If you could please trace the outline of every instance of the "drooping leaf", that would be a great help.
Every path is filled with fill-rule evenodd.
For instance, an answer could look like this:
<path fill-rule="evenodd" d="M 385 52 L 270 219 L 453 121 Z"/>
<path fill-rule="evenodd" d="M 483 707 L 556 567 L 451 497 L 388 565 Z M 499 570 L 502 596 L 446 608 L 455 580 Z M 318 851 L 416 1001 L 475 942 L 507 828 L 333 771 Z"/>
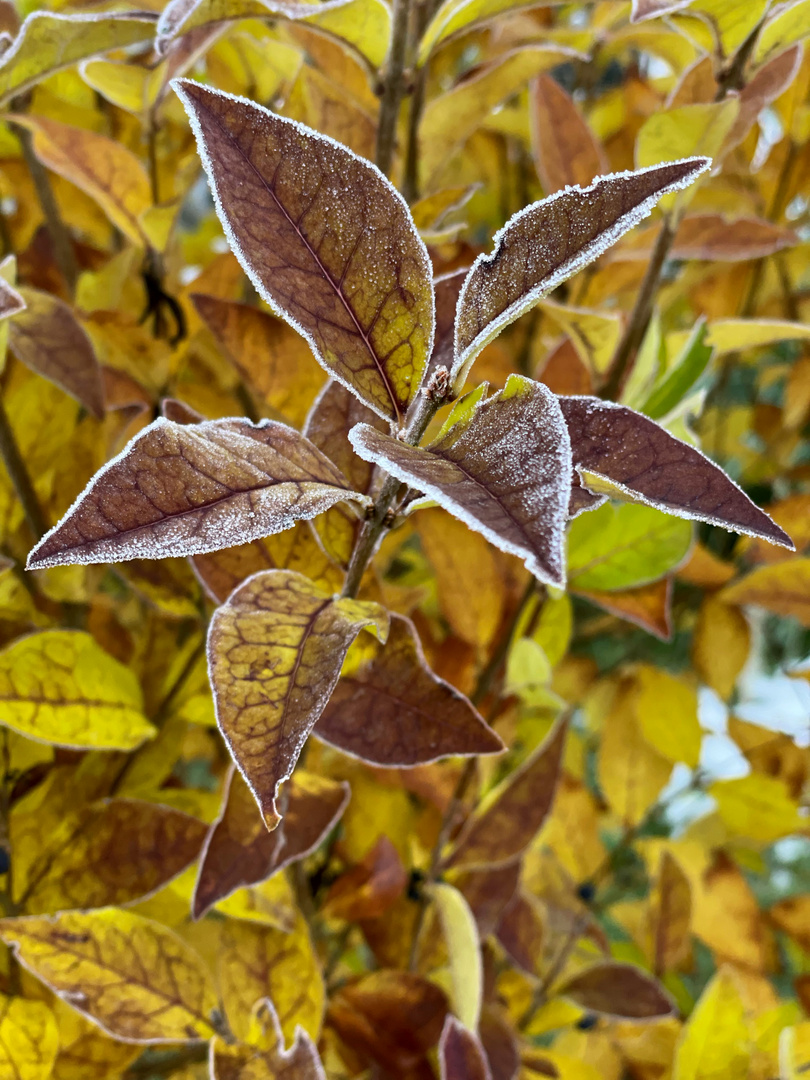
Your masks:
<path fill-rule="evenodd" d="M 564 529 L 570 489 L 570 462 L 565 460 L 569 445 L 554 396 L 543 385 L 513 374 L 503 389 L 485 400 L 486 384 L 456 407 L 436 441 L 426 449 L 413 447 L 360 424 L 349 436 L 356 452 L 367 460 L 377 462 L 395 476 L 427 494 L 500 549 L 519 556 L 538 579 L 559 586 L 564 585 L 563 551 Z"/>
<path fill-rule="evenodd" d="M 4 105 L 14 96 L 23 92 L 48 75 L 70 66 L 87 57 L 148 41 L 152 38 L 154 31 L 154 16 L 142 11 L 81 14 L 38 10 L 29 14 L 11 45 L 0 59 L 0 105 Z"/>
<path fill-rule="evenodd" d="M 327 1080 L 315 1043 L 301 1027 L 297 1029 L 291 1046 L 287 1050 L 276 1011 L 269 998 L 264 998 L 254 1018 L 249 1035 L 249 1045 L 231 1044 L 218 1037 L 211 1043 L 210 1066 L 212 1080 L 276 1080 L 282 1076 L 285 1080 Z"/>
<path fill-rule="evenodd" d="M 797 558 L 783 562 L 758 567 L 737 581 L 727 586 L 720 595 L 720 599 L 727 604 L 744 606 L 749 605 L 760 607 L 780 615 L 796 618 L 805 626 L 810 626 L 810 558 Z"/>
<path fill-rule="evenodd" d="M 199 957 L 167 927 L 121 908 L 107 908 L 86 912 L 63 912 L 50 917 L 31 916 L 0 920 L 0 938 L 13 948 L 18 960 L 42 982 L 116 1038 L 135 1043 L 190 1042 L 208 1039 L 213 1033 L 211 1018 L 218 1003 L 210 977 Z"/>
<path fill-rule="evenodd" d="M 567 716 L 558 721 L 545 740 L 529 758 L 506 778 L 469 817 L 444 861 L 446 867 L 465 868 L 504 865 L 517 858 L 530 843 L 542 825 L 552 806 L 559 778 L 567 728 Z"/>
<path fill-rule="evenodd" d="M 407 767 L 432 761 L 447 756 L 499 753 L 504 747 L 500 739 L 462 694 L 431 671 L 427 665 L 413 624 L 405 617 L 392 614 L 388 639 L 384 646 L 373 640 L 361 640 L 354 648 L 357 657 L 350 655 L 351 667 L 345 669 L 314 730 L 316 736 L 347 753 L 374 764 L 390 767 Z"/>
<path fill-rule="evenodd" d="M 601 178 L 586 189 L 572 188 L 557 193 L 520 211 L 495 236 L 492 254 L 478 256 L 462 288 L 457 309 L 453 385 L 460 388 L 475 357 L 501 330 L 572 274 L 594 260 L 626 232 L 644 218 L 665 193 L 682 189 L 708 168 L 707 158 L 695 158 Z"/>
<path fill-rule="evenodd" d="M 444 881 L 431 886 L 431 898 L 437 908 L 448 955 L 452 989 L 451 1001 L 454 1012 L 467 1027 L 474 1030 L 478 1027 L 483 997 L 483 967 L 480 941 L 476 922 L 463 894 L 455 887 Z"/>
<path fill-rule="evenodd" d="M 738 678 L 747 660 L 751 645 L 751 632 L 745 616 L 736 608 L 713 596 L 708 596 L 704 600 L 699 611 L 692 642 L 692 654 L 694 666 L 704 682 L 726 701 L 731 697 Z"/>
<path fill-rule="evenodd" d="M 207 89 L 196 83 L 181 81 L 174 84 L 191 118 L 221 218 L 234 251 L 262 297 L 306 338 L 316 358 L 327 370 L 383 418 L 401 421 L 419 388 L 433 340 L 434 308 L 429 258 L 402 198 L 376 168 L 319 134 L 249 102 Z"/>
<path fill-rule="evenodd" d="M 141 432 L 88 485 L 66 516 L 29 554 L 28 569 L 47 566 L 198 554 L 249 541 L 289 528 L 297 520 L 310 518 L 344 498 L 364 502 L 364 496 L 352 492 L 337 469 L 305 438 L 284 424 L 266 420 L 255 426 L 246 420 L 219 420 L 184 426 L 159 418 Z"/>
<path fill-rule="evenodd" d="M 209 634 L 208 653 L 218 724 L 243 775 L 254 794 L 269 829 L 281 821 L 276 802 L 278 785 L 290 775 L 303 745 L 322 712 L 338 680 L 342 661 L 352 641 L 362 628 L 370 628 L 383 640 L 388 630 L 388 615 L 378 604 L 336 598 L 300 574 L 282 570 L 258 573 L 238 588 L 212 618 Z"/>
<path fill-rule="evenodd" d="M 16 356 L 32 370 L 59 385 L 74 397 L 99 419 L 104 415 L 104 397 L 101 373 L 90 339 L 68 305 L 52 294 L 24 287 L 21 294 L 25 302 L 25 309 L 9 323 L 9 345 Z"/>
<path fill-rule="evenodd" d="M 612 1016 L 645 1019 L 670 1015 L 675 1012 L 675 1004 L 661 984 L 641 969 L 632 965 L 611 961 L 607 961 L 589 967 L 575 975 L 558 988 L 559 993 L 572 999 L 590 1011 Z"/>
<path fill-rule="evenodd" d="M 142 693 L 134 673 L 103 650 L 90 635 L 80 631 L 50 630 L 19 638 L 0 654 L 0 724 L 43 742 L 80 749 L 133 749 L 155 735 L 155 728 L 144 718 Z"/>
<path fill-rule="evenodd" d="M 14 878 L 16 900 L 28 914 L 35 914 L 67 909 L 84 909 L 126 904 L 150 893 L 167 883 L 197 858 L 207 831 L 203 823 L 170 807 L 134 799 L 117 798 L 85 806 L 66 818 L 28 868 L 25 881 Z"/>
<path fill-rule="evenodd" d="M 11 1080 L 46 1080 L 53 1075 L 52 1070 L 59 1048 L 59 1031 L 53 1011 L 45 1002 L 1 994 L 0 999 L 0 1075 Z"/>
<path fill-rule="evenodd" d="M 682 517 L 705 521 L 751 535 L 759 536 L 793 550 L 792 541 L 723 471 L 695 448 L 677 439 L 649 418 L 623 406 L 589 397 L 560 397 L 560 406 L 569 431 L 575 469 L 607 480 L 631 498 Z M 584 476 L 585 486 L 593 487 Z"/>
<path fill-rule="evenodd" d="M 477 1035 L 454 1016 L 448 1014 L 439 1044 L 440 1080 L 492 1080 L 488 1059 Z"/>
<path fill-rule="evenodd" d="M 354 922 L 378 918 L 383 915 L 403 893 L 408 883 L 408 875 L 393 844 L 387 836 L 381 835 L 362 861 L 339 877 L 330 888 L 321 911 L 324 917 L 339 918 Z"/>
<path fill-rule="evenodd" d="M 608 171 L 604 153 L 574 101 L 562 86 L 550 75 L 542 74 L 536 79 L 532 92 L 532 134 L 535 163 L 544 191 L 549 194 L 572 185 L 587 187 L 594 179 Z"/>
<path fill-rule="evenodd" d="M 254 797 L 238 770 L 232 767 L 224 787 L 222 809 L 216 822 L 211 826 L 202 852 L 192 905 L 192 916 L 199 919 L 212 905 L 238 888 L 265 880 L 286 866 L 314 851 L 339 820 L 349 800 L 349 785 L 298 770 L 291 778 L 287 787 L 287 802 L 282 826 L 270 833 L 258 811 Z"/>

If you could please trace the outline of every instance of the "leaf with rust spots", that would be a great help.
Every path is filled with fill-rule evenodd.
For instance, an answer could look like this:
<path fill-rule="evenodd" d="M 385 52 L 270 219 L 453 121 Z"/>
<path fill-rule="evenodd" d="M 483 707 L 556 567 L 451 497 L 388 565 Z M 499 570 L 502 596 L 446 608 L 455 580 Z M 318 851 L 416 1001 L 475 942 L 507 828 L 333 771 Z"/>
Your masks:
<path fill-rule="evenodd" d="M 307 344 L 289 325 L 256 307 L 201 294 L 192 294 L 191 299 L 204 322 L 246 383 L 268 404 L 277 409 L 296 426 L 302 423 L 313 398 L 324 382 L 323 372 L 315 361 Z"/>
<path fill-rule="evenodd" d="M 405 617 L 391 614 L 389 637 L 384 645 L 364 638 L 353 649 L 347 660 L 347 665 L 315 728 L 315 736 L 343 751 L 370 763 L 394 768 L 424 764 L 446 756 L 465 756 L 503 752 L 504 744 L 463 694 L 428 669 L 413 623 Z"/>
<path fill-rule="evenodd" d="M 357 423 L 366 423 L 380 431 L 387 432 L 388 425 L 336 380 L 330 380 L 313 404 L 304 424 L 303 433 L 346 477 L 354 489 L 363 494 L 370 494 L 375 467 L 358 456 L 349 441 L 349 432 Z M 348 565 L 362 522 L 344 507 L 337 505 L 314 520 L 313 526 L 325 550 L 337 564 L 345 569 Z"/>
<path fill-rule="evenodd" d="M 723 602 L 732 605 L 760 607 L 776 614 L 797 619 L 804 626 L 810 626 L 810 558 L 796 558 L 788 561 L 758 567 L 737 581 L 727 586 L 718 596 Z"/>
<path fill-rule="evenodd" d="M 766 514 L 755 505 L 724 471 L 695 448 L 676 438 L 652 420 L 623 406 L 590 397 L 560 397 L 560 406 L 569 431 L 574 464 L 587 488 L 600 494 L 592 480 L 604 479 L 626 496 L 683 518 L 705 521 L 749 535 L 762 537 L 772 543 L 793 549 L 791 538 Z"/>
<path fill-rule="evenodd" d="M 520 556 L 537 579 L 560 587 L 565 584 L 564 555 L 564 534 L 572 474 L 567 433 L 555 396 L 543 385 L 518 375 L 511 375 L 504 389 L 484 400 L 487 384 L 458 402 L 436 441 L 426 449 L 411 446 L 364 425 L 354 428 L 349 437 L 359 456 L 379 464 L 399 479 L 426 493 L 451 513 L 503 551 Z"/>
<path fill-rule="evenodd" d="M 439 1059 L 441 1080 L 492 1080 L 489 1063 L 478 1036 L 453 1016 L 448 1015 L 442 1033 L 439 1044 Z"/>
<path fill-rule="evenodd" d="M 26 309 L 26 303 L 24 298 L 20 293 L 0 276 L 0 319 L 5 319 L 18 314 Z"/>
<path fill-rule="evenodd" d="M 321 911 L 324 917 L 342 919 L 353 922 L 377 918 L 384 914 L 403 893 L 408 881 L 408 875 L 393 844 L 386 836 L 380 836 L 363 860 L 338 878 L 330 888 Z"/>
<path fill-rule="evenodd" d="M 171 930 L 153 921 L 121 908 L 107 908 L 86 912 L 64 912 L 51 917 L 32 916 L 0 920 L 0 938 L 11 946 L 20 963 L 55 993 L 118 1040 L 137 1043 L 192 1042 L 206 1040 L 214 1033 L 210 1019 L 218 1004 L 211 980 L 200 958 Z"/>
<path fill-rule="evenodd" d="M 278 533 L 342 500 L 369 501 L 351 489 L 334 465 L 299 433 L 281 423 L 266 420 L 256 425 L 241 419 L 214 420 L 194 425 L 181 425 L 159 418 L 137 435 L 118 456 L 94 477 L 62 520 L 30 553 L 27 568 L 200 554 Z"/>
<path fill-rule="evenodd" d="M 495 236 L 492 254 L 478 256 L 462 288 L 456 316 L 455 361 L 452 373 L 453 387 L 460 388 L 476 355 L 508 325 L 554 288 L 607 250 L 618 238 L 645 218 L 663 195 L 689 185 L 709 167 L 709 159 L 698 157 L 599 178 L 587 189 L 567 188 L 518 212 Z"/>
<path fill-rule="evenodd" d="M 9 344 L 16 357 L 32 370 L 55 383 L 76 399 L 98 418 L 104 416 L 104 396 L 101 372 L 90 340 L 69 306 L 55 296 L 35 289 L 25 288 L 20 292 L 26 308 L 9 323 Z"/>
<path fill-rule="evenodd" d="M 219 213 L 236 255 L 261 296 L 307 339 L 318 362 L 383 418 L 401 422 L 421 383 L 433 340 L 434 306 L 430 261 L 403 199 L 376 168 L 320 134 L 250 102 L 181 79 L 173 84 L 192 121 Z"/>
<path fill-rule="evenodd" d="M 444 863 L 446 867 L 462 868 L 504 865 L 517 858 L 530 843 L 542 825 L 552 806 L 560 772 L 568 723 L 565 715 L 555 725 L 545 740 L 529 758 L 493 791 L 467 820 Z"/>
<path fill-rule="evenodd" d="M 447 996 L 437 985 L 421 976 L 410 972 L 382 969 L 371 973 L 340 989 L 331 998 L 327 1014 L 327 1023 L 336 1030 L 341 1039 L 365 1060 L 376 1062 L 385 1070 L 397 1074 L 417 1069 L 425 1062 L 426 1054 L 438 1044 L 448 1010 Z"/>
<path fill-rule="evenodd" d="M 203 851 L 192 903 L 192 917 L 198 919 L 214 904 L 238 888 L 263 881 L 294 861 L 304 858 L 316 849 L 340 819 L 350 797 L 349 785 L 298 770 L 291 778 L 286 788 L 286 806 L 282 825 L 270 833 L 257 809 L 255 798 L 239 772 L 232 766 L 224 787 L 222 808 L 218 819 L 210 828 Z"/>
<path fill-rule="evenodd" d="M 384 640 L 388 630 L 388 614 L 376 603 L 337 598 L 298 573 L 282 570 L 262 572 L 245 581 L 215 613 L 211 621 L 208 642 L 209 670 L 214 693 L 218 724 L 236 762 L 254 794 L 269 829 L 275 827 L 281 819 L 275 803 L 279 784 L 290 776 L 307 737 L 320 716 L 338 680 L 345 653 L 360 630 L 368 628 Z"/>
<path fill-rule="evenodd" d="M 608 166 L 604 152 L 576 104 L 566 91 L 551 75 L 541 73 L 535 81 L 531 94 L 532 120 L 532 142 L 537 173 L 547 194 L 575 185 L 587 187 L 597 177 L 606 172 Z"/>
<path fill-rule="evenodd" d="M 590 590 L 576 590 L 576 594 L 583 597 L 613 615 L 633 623 L 664 641 L 670 641 L 672 634 L 671 613 L 673 582 L 672 576 L 665 576 L 656 581 L 633 589 L 612 591 Z"/>
<path fill-rule="evenodd" d="M 641 969 L 629 964 L 607 961 L 589 967 L 574 976 L 557 989 L 558 994 L 569 997 L 587 1010 L 610 1016 L 637 1019 L 647 1019 L 672 1015 L 676 1012 L 675 1003 L 659 982 Z"/>
<path fill-rule="evenodd" d="M 245 1041 L 250 1037 L 254 1008 L 261 999 L 268 997 L 274 1005 L 285 1040 L 292 1041 L 298 1026 L 314 1038 L 318 1038 L 323 1018 L 325 993 L 320 964 L 315 954 L 303 916 L 299 915 L 294 928 L 288 933 L 269 926 L 228 919 L 221 933 L 218 955 L 218 982 L 222 1000 L 231 1029 L 238 1039 Z"/>

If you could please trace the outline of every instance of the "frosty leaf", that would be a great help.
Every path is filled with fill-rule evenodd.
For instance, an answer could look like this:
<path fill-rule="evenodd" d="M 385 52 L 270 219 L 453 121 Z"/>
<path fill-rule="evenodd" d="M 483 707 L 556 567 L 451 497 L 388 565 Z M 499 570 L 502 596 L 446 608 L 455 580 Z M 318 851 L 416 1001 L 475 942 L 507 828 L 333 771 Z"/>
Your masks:
<path fill-rule="evenodd" d="M 181 425 L 159 418 L 136 436 L 120 454 L 97 473 L 64 518 L 29 554 L 28 568 L 77 563 L 91 563 L 195 554 L 213 551 L 287 529 L 298 520 L 310 518 L 342 499 L 366 500 L 349 489 L 340 473 L 308 440 L 284 424 L 267 420 L 255 425 L 240 419 L 208 421 L 195 425 Z"/>
<path fill-rule="evenodd" d="M 676 1010 L 675 1004 L 661 985 L 641 969 L 629 964 L 607 961 L 587 968 L 577 974 L 558 989 L 558 993 L 571 998 L 587 1010 L 613 1016 L 642 1019 L 672 1015 Z"/>
<path fill-rule="evenodd" d="M 503 389 L 484 400 L 481 392 L 459 403 L 436 442 L 426 449 L 410 446 L 361 424 L 349 436 L 356 451 L 364 459 L 377 462 L 396 477 L 427 494 L 499 548 L 522 558 L 530 572 L 541 580 L 560 587 L 565 581 L 563 543 L 572 472 L 567 457 L 569 443 L 555 396 L 542 385 L 514 374 Z"/>
<path fill-rule="evenodd" d="M 598 178 L 588 189 L 568 188 L 520 211 L 495 235 L 493 252 L 477 258 L 461 291 L 457 310 L 453 386 L 460 388 L 476 355 L 506 327 L 544 295 L 607 250 L 617 239 L 645 217 L 664 194 L 684 188 L 710 166 L 707 158 L 695 158 Z"/>
<path fill-rule="evenodd" d="M 214 904 L 238 888 L 263 881 L 294 861 L 303 858 L 318 847 L 326 835 L 338 822 L 349 800 L 349 785 L 298 770 L 287 784 L 287 802 L 282 826 L 270 833 L 257 810 L 255 798 L 238 771 L 232 767 L 224 788 L 222 809 L 216 822 L 211 826 L 202 854 L 192 905 L 192 917 L 199 918 Z"/>
<path fill-rule="evenodd" d="M 26 18 L 13 43 L 0 59 L 0 105 L 29 88 L 46 76 L 70 66 L 82 59 L 111 50 L 149 41 L 154 33 L 154 17 L 146 12 L 108 12 L 97 14 L 82 14 L 34 11 Z"/>
<path fill-rule="evenodd" d="M 489 1063 L 478 1036 L 462 1024 L 457 1018 L 448 1014 L 439 1044 L 440 1080 L 492 1080 Z"/>
<path fill-rule="evenodd" d="M 101 373 L 90 340 L 69 306 L 52 294 L 25 287 L 21 292 L 26 308 L 9 323 L 9 345 L 19 360 L 32 370 L 55 383 L 74 397 L 99 419 L 104 415 L 104 397 Z"/>
<path fill-rule="evenodd" d="M 337 598 L 298 573 L 279 570 L 259 573 L 241 585 L 212 617 L 208 642 L 209 668 L 214 694 L 218 723 L 239 768 L 251 788 L 269 828 L 274 828 L 281 818 L 276 806 L 277 786 L 290 775 L 306 738 L 321 714 L 339 678 L 341 664 L 350 644 L 362 628 L 371 628 L 382 639 L 388 631 L 388 614 L 377 604 Z"/>
<path fill-rule="evenodd" d="M 187 80 L 174 83 L 191 119 L 219 213 L 235 254 L 263 298 L 307 339 L 319 363 L 384 419 L 401 420 L 418 390 L 432 345 L 434 312 L 430 262 L 403 199 L 376 168 L 328 138 L 247 101 L 217 92 Z"/>
<path fill-rule="evenodd" d="M 532 92 L 532 140 L 536 167 L 545 192 L 549 194 L 572 185 L 586 186 L 606 171 L 606 161 L 604 153 L 572 98 L 552 76 L 542 73 L 536 80 Z"/>
<path fill-rule="evenodd" d="M 293 19 L 304 18 L 344 6 L 349 0 L 326 0 L 320 3 L 290 0 L 170 0 L 163 10 L 158 22 L 157 33 L 159 47 L 165 49 L 170 39 L 215 24 L 250 18 L 268 18 L 274 15 Z"/>
<path fill-rule="evenodd" d="M 560 773 L 567 726 L 567 718 L 562 718 L 535 752 L 503 782 L 466 822 L 444 864 L 456 868 L 503 865 L 518 857 L 531 842 L 551 809 Z"/>
<path fill-rule="evenodd" d="M 405 617 L 392 614 L 389 635 L 385 645 L 363 639 L 354 647 L 360 656 L 341 677 L 314 730 L 316 736 L 343 751 L 373 764 L 391 767 L 407 767 L 434 761 L 443 756 L 497 753 L 503 750 L 503 743 L 460 692 L 432 672 L 427 665 L 413 624 Z"/>
<path fill-rule="evenodd" d="M 680 517 L 705 521 L 764 539 L 793 550 L 792 541 L 723 471 L 695 448 L 674 437 L 652 420 L 623 406 L 590 397 L 560 397 L 559 402 L 569 430 L 574 464 L 577 470 L 605 478 L 629 497 Z"/>
<path fill-rule="evenodd" d="M 638 22 L 666 15 L 688 6 L 693 0 L 632 0 L 631 22 Z"/>
<path fill-rule="evenodd" d="M 151 893 L 171 880 L 198 857 L 207 830 L 202 822 L 169 807 L 139 800 L 118 798 L 82 807 L 63 821 L 30 866 L 24 883 L 15 875 L 16 900 L 27 913 L 35 914 L 68 908 L 86 908 L 125 904 Z"/>
<path fill-rule="evenodd" d="M 218 1003 L 211 980 L 199 957 L 168 928 L 122 908 L 107 908 L 86 912 L 63 912 L 50 917 L 33 916 L 0 920 L 0 938 L 13 948 L 19 962 L 54 992 L 119 1040 L 141 1043 L 192 1042 L 208 1039 L 213 1033 L 210 1019 Z"/>
<path fill-rule="evenodd" d="M 23 311 L 26 306 L 25 300 L 22 295 L 0 276 L 0 319 L 6 319 Z"/>

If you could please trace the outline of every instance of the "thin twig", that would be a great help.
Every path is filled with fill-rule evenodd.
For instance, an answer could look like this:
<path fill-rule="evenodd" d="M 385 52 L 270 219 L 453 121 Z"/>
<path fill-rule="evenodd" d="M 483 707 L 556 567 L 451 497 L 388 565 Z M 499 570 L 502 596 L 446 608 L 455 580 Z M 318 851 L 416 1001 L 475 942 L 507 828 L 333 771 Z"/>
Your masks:
<path fill-rule="evenodd" d="M 21 454 L 5 408 L 0 400 L 0 453 L 18 498 L 22 506 L 27 523 L 36 542 L 49 530 L 29 474 Z"/>
<path fill-rule="evenodd" d="M 375 162 L 382 172 L 388 175 L 391 169 L 394 153 L 400 105 L 404 91 L 404 71 L 408 40 L 410 0 L 394 0 L 392 19 L 392 36 L 383 81 L 382 95 L 379 110 Z"/>

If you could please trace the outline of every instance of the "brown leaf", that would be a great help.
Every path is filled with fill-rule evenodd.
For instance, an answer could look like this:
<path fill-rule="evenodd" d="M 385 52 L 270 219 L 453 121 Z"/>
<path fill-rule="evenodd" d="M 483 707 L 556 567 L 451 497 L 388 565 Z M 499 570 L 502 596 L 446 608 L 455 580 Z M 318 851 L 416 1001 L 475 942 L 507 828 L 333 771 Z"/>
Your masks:
<path fill-rule="evenodd" d="M 345 752 L 371 763 L 391 767 L 405 767 L 434 761 L 444 756 L 500 753 L 504 748 L 501 739 L 491 730 L 465 696 L 428 669 L 413 623 L 405 617 L 391 614 L 389 637 L 385 644 L 362 640 L 362 658 L 357 667 L 343 673 L 315 729 L 314 735 Z"/>
<path fill-rule="evenodd" d="M 248 420 L 217 420 L 186 426 L 159 418 L 136 436 L 119 455 L 94 477 L 64 518 L 29 554 L 28 568 L 77 563 L 89 563 L 199 554 L 288 529 L 296 520 L 309 518 L 343 499 L 365 500 L 351 490 L 337 469 L 304 437 L 285 425 L 269 420 L 253 426 Z"/>
<path fill-rule="evenodd" d="M 205 421 L 205 416 L 181 400 L 168 397 L 161 401 L 161 415 L 168 420 L 181 425 L 197 424 Z"/>
<path fill-rule="evenodd" d="M 435 311 L 435 330 L 433 348 L 425 379 L 438 368 L 444 366 L 449 371 L 453 368 L 454 356 L 455 315 L 460 291 L 469 271 L 467 267 L 446 273 L 434 279 Z"/>
<path fill-rule="evenodd" d="M 340 989 L 332 996 L 326 1019 L 345 1043 L 365 1058 L 380 1064 L 384 1069 L 399 1073 L 416 1068 L 439 1040 L 448 1010 L 446 995 L 438 986 L 419 975 L 408 972 L 382 969 L 366 975 L 356 982 Z"/>
<path fill-rule="evenodd" d="M 9 345 L 19 360 L 32 370 L 55 383 L 75 398 L 99 419 L 104 416 L 104 396 L 101 372 L 90 340 L 68 305 L 51 294 L 24 287 L 21 292 L 26 308 L 9 323 Z"/>
<path fill-rule="evenodd" d="M 801 43 L 797 43 L 774 57 L 761 66 L 746 82 L 739 92 L 740 107 L 735 121 L 726 139 L 726 147 L 730 149 L 741 143 L 753 126 L 763 109 L 783 94 L 794 81 L 802 60 L 803 52 Z"/>
<path fill-rule="evenodd" d="M 648 974 L 641 969 L 632 965 L 610 961 L 606 961 L 591 966 L 578 973 L 557 989 L 557 993 L 570 998 L 587 1010 L 611 1016 L 639 1019 L 668 1016 L 676 1012 L 676 1006 L 662 986 Z"/>
<path fill-rule="evenodd" d="M 118 798 L 87 805 L 64 819 L 28 869 L 25 882 L 14 881 L 17 888 L 23 887 L 15 900 L 31 915 L 69 908 L 83 909 L 125 904 L 149 894 L 166 884 L 198 857 L 207 829 L 202 822 L 169 807 L 139 800 Z"/>
<path fill-rule="evenodd" d="M 321 911 L 323 917 L 338 918 L 353 922 L 376 918 L 384 914 L 402 894 L 408 882 L 408 875 L 393 844 L 386 836 L 381 835 L 374 846 L 360 863 L 339 877 L 330 888 Z"/>
<path fill-rule="evenodd" d="M 558 400 L 570 434 L 574 465 L 580 473 L 586 472 L 617 486 L 629 497 L 680 517 L 705 521 L 762 538 L 793 550 L 791 538 L 750 500 L 726 473 L 696 449 L 671 435 L 654 421 L 621 405 L 590 397 L 562 397 Z"/>
<path fill-rule="evenodd" d="M 399 479 L 428 494 L 449 511 L 502 550 L 521 557 L 532 574 L 540 580 L 561 587 L 565 582 L 563 543 L 571 480 L 566 431 L 553 394 L 542 385 L 518 375 L 511 375 L 504 389 L 484 400 L 487 384 L 458 402 L 436 441 L 426 449 L 411 446 L 362 424 L 354 428 L 350 436 L 353 447 L 364 459 L 377 462 Z"/>
<path fill-rule="evenodd" d="M 0 276 L 0 319 L 5 319 L 24 311 L 26 307 L 26 302 L 22 295 Z"/>
<path fill-rule="evenodd" d="M 432 344 L 434 316 L 431 264 L 402 198 L 375 167 L 318 133 L 259 106 L 182 79 L 173 83 L 190 116 L 220 214 L 234 251 L 262 297 L 306 338 L 320 364 L 382 417 L 400 422 L 419 388 Z"/>
<path fill-rule="evenodd" d="M 543 943 L 545 935 L 545 923 L 542 905 L 531 893 L 518 890 L 504 911 L 497 928 L 497 936 L 500 943 L 515 963 L 525 971 L 534 976 L 539 975 L 543 957 Z"/>
<path fill-rule="evenodd" d="M 300 1026 L 296 1031 L 294 1041 L 289 1049 L 285 1049 L 284 1038 L 276 1011 L 269 999 L 265 998 L 257 1009 L 250 1045 L 230 1044 L 217 1036 L 211 1043 L 209 1063 L 212 1080 L 326 1080 L 326 1075 L 316 1047 L 309 1035 Z"/>
<path fill-rule="evenodd" d="M 692 0 L 632 0 L 631 22 L 639 22 L 644 20 L 658 17 L 675 12 L 689 5 Z"/>
<path fill-rule="evenodd" d="M 256 574 L 236 590 L 211 619 L 208 642 L 209 668 L 219 726 L 234 758 L 252 790 L 269 828 L 274 828 L 281 819 L 276 808 L 277 786 L 290 775 L 306 738 L 320 716 L 338 680 L 343 657 L 359 631 L 367 626 L 382 638 L 388 630 L 388 614 L 377 604 L 335 597 L 301 575 L 284 569 Z"/>
<path fill-rule="evenodd" d="M 655 582 L 632 589 L 615 591 L 576 591 L 576 595 L 581 596 L 608 612 L 637 625 L 665 641 L 670 641 L 672 633 L 671 613 L 673 577 L 664 577 Z"/>
<path fill-rule="evenodd" d="M 323 373 L 315 361 L 307 344 L 290 326 L 257 307 L 194 292 L 190 297 L 199 314 L 243 379 L 265 402 L 277 409 L 296 426 L 303 422 L 313 397 L 323 384 Z"/>
<path fill-rule="evenodd" d="M 492 1080 L 489 1063 L 478 1036 L 467 1028 L 454 1016 L 448 1015 L 442 1033 L 439 1045 L 440 1080 Z"/>
<path fill-rule="evenodd" d="M 567 716 L 560 719 L 544 741 L 520 767 L 509 775 L 484 806 L 468 818 L 444 863 L 447 867 L 497 866 L 507 864 L 520 855 L 536 835 L 552 806 L 560 771 L 567 726 Z"/>
<path fill-rule="evenodd" d="M 687 876 L 673 856 L 666 849 L 662 854 L 654 890 L 651 897 L 653 961 L 653 970 L 659 977 L 678 966 L 691 955 L 691 886 Z"/>
<path fill-rule="evenodd" d="M 466 870 L 454 879 L 453 883 L 464 896 L 476 921 L 482 940 L 496 929 L 502 914 L 514 895 L 519 883 L 521 874 L 521 864 L 518 858 L 511 863 L 497 868 L 483 868 Z"/>
<path fill-rule="evenodd" d="M 721 214 L 706 214 L 687 215 L 680 223 L 670 251 L 671 257 L 677 259 L 734 262 L 766 257 L 798 243 L 799 239 L 793 230 L 762 219 L 747 217 L 728 220 Z M 618 258 L 636 258 L 648 260 L 660 230 L 656 227 L 646 230 L 616 253 Z"/>
<path fill-rule="evenodd" d="M 614 242 L 647 215 L 662 195 L 685 187 L 710 165 L 707 158 L 693 158 L 640 170 L 601 177 L 585 190 L 574 187 L 557 193 L 520 211 L 495 236 L 492 254 L 478 256 L 461 290 L 456 320 L 455 364 L 452 373 L 454 387 L 460 387 L 476 354 L 504 328 L 555 287 L 603 253 Z"/>
<path fill-rule="evenodd" d="M 483 1006 L 479 1026 L 479 1036 L 489 1063 L 492 1080 L 515 1080 L 520 1070 L 520 1059 L 515 1032 L 504 1011 L 491 1004 Z"/>
<path fill-rule="evenodd" d="M 350 785 L 299 771 L 291 777 L 286 789 L 286 806 L 282 825 L 270 833 L 258 811 L 253 794 L 238 771 L 232 766 L 224 787 L 222 808 L 219 816 L 210 829 L 203 848 L 192 903 L 192 918 L 199 919 L 213 905 L 239 888 L 263 881 L 293 862 L 305 857 L 317 848 L 340 819 L 350 798 Z"/>
<path fill-rule="evenodd" d="M 541 73 L 536 80 L 531 95 L 531 131 L 536 168 L 545 192 L 549 194 L 572 185 L 588 186 L 597 177 L 607 171 L 608 166 L 604 152 L 572 98 L 551 75 Z"/>

